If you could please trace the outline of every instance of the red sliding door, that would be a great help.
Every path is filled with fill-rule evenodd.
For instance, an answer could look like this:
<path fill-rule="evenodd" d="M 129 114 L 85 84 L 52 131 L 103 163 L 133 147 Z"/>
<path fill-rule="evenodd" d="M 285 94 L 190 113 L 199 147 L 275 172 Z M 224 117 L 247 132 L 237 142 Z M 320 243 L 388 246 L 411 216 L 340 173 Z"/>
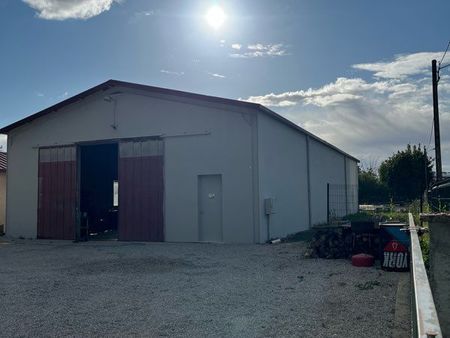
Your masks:
<path fill-rule="evenodd" d="M 44 148 L 39 149 L 38 198 L 38 213 L 37 236 L 39 238 L 72 240 L 75 236 L 75 227 L 76 217 L 75 213 L 77 201 L 76 176 L 76 146 L 60 146 L 62 147 Z"/>
<path fill-rule="evenodd" d="M 163 168 L 163 141 L 158 139 L 146 139 L 142 140 L 123 141 L 119 143 L 119 240 L 140 241 L 164 241 L 164 228 L 163 205 L 164 191 Z"/>

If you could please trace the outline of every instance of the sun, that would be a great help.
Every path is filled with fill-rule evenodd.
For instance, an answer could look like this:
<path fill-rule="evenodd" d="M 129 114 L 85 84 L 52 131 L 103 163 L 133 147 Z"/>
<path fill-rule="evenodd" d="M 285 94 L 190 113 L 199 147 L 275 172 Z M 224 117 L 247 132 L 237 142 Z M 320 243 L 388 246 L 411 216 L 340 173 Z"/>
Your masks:
<path fill-rule="evenodd" d="M 205 16 L 206 21 L 207 21 L 210 26 L 217 30 L 218 29 L 222 26 L 226 19 L 226 15 L 222 8 L 218 6 L 212 6 L 207 12 Z"/>

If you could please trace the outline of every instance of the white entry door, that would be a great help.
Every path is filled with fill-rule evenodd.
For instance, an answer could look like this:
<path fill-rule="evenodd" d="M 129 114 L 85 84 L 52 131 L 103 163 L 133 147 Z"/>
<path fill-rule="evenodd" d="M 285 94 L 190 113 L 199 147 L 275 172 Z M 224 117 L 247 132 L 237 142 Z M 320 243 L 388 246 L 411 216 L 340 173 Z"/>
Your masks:
<path fill-rule="evenodd" d="M 198 196 L 199 218 L 199 241 L 206 242 L 223 242 L 222 215 L 222 175 L 198 175 Z"/>

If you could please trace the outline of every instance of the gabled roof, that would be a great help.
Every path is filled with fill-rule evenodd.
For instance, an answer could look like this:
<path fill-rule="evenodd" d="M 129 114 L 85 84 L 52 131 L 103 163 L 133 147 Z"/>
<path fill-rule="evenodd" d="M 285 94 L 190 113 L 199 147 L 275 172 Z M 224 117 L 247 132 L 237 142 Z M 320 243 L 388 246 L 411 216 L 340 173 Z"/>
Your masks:
<path fill-rule="evenodd" d="M 81 100 L 99 91 L 105 91 L 114 87 L 122 87 L 169 95 L 194 99 L 215 103 L 253 109 L 268 115 L 297 130 L 303 133 L 348 157 L 358 162 L 359 160 L 343 151 L 331 144 L 314 135 L 285 118 L 262 105 L 254 103 L 237 100 L 205 95 L 182 91 L 133 83 L 115 80 L 109 80 L 105 82 L 89 89 L 43 110 L 0 129 L 0 134 L 7 134 L 11 131 L 23 125 L 43 116 L 61 109 L 66 106 Z"/>
<path fill-rule="evenodd" d="M 0 171 L 6 171 L 7 169 L 7 153 L 5 152 L 0 152 Z"/>

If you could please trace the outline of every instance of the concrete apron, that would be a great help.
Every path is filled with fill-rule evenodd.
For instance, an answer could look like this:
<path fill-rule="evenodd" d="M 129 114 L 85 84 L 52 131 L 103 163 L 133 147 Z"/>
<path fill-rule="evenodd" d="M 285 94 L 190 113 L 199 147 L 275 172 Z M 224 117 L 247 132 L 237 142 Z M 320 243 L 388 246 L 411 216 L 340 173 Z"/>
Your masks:
<path fill-rule="evenodd" d="M 450 214 L 446 213 L 439 213 L 437 214 L 421 214 L 421 220 L 429 223 L 430 241 L 430 255 L 429 259 L 430 265 L 430 284 L 432 291 L 434 300 L 436 307 L 441 328 L 444 337 L 450 337 Z"/>
<path fill-rule="evenodd" d="M 411 289 L 410 285 L 411 281 L 410 273 L 402 273 L 398 283 L 396 297 L 395 312 L 395 316 L 393 332 L 392 337 L 401 338 L 410 338 L 412 333 L 411 332 Z"/>

